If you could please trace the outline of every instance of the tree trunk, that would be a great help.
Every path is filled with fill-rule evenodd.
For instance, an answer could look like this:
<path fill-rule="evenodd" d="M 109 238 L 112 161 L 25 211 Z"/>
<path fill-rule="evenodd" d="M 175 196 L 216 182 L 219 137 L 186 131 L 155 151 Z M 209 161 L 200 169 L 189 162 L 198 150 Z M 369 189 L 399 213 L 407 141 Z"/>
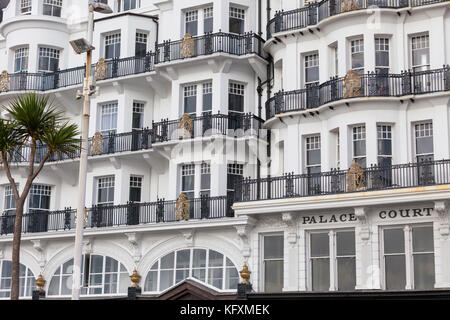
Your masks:
<path fill-rule="evenodd" d="M 12 271 L 11 294 L 11 300 L 19 300 L 20 290 L 20 250 L 22 230 L 22 223 L 24 204 L 25 199 L 19 199 L 16 204 L 16 212 L 14 226 L 13 242 L 12 259 Z"/>

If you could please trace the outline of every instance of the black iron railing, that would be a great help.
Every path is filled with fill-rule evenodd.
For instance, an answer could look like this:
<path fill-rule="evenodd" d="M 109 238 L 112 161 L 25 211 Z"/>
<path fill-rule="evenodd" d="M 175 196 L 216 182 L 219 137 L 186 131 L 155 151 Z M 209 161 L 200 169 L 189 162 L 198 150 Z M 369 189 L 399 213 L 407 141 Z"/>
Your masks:
<path fill-rule="evenodd" d="M 262 128 L 263 120 L 252 114 L 248 113 L 244 114 L 231 114 L 227 115 L 223 114 L 207 114 L 198 117 L 192 116 L 186 121 L 182 119 L 178 120 L 168 120 L 168 119 L 153 123 L 154 143 L 174 140 L 195 138 L 200 137 L 205 137 L 215 135 L 226 135 L 236 137 L 241 137 L 251 135 L 258 135 L 259 130 Z"/>
<path fill-rule="evenodd" d="M 292 198 L 369 191 L 447 184 L 450 184 L 450 160 L 442 160 L 386 166 L 372 166 L 357 172 L 351 170 L 335 170 L 314 174 L 286 174 L 282 176 L 259 179 L 246 178 L 236 182 L 235 202 L 240 202 L 275 199 Z"/>
<path fill-rule="evenodd" d="M 288 112 L 305 110 L 315 108 L 328 103 L 344 99 L 363 97 L 397 97 L 430 93 L 441 92 L 450 90 L 450 66 L 445 66 L 440 69 L 416 72 L 403 72 L 400 74 L 381 74 L 369 73 L 359 76 L 357 80 L 348 80 L 344 77 L 338 78 L 334 78 L 322 84 L 313 86 L 303 89 L 285 92 L 281 91 L 277 93 L 270 99 L 266 102 L 266 119 L 271 118 L 278 114 Z"/>
<path fill-rule="evenodd" d="M 239 56 L 249 54 L 257 54 L 263 58 L 267 58 L 267 54 L 263 49 L 264 40 L 253 32 L 247 33 L 241 35 L 219 32 L 190 38 L 173 41 L 169 40 L 157 45 L 157 58 L 156 63 L 161 63 L 211 54 L 221 52 Z"/>
<path fill-rule="evenodd" d="M 98 228 L 139 225 L 167 222 L 174 222 L 180 220 L 177 216 L 176 207 L 176 200 L 172 201 L 166 201 L 160 198 L 158 201 L 149 203 L 136 203 L 130 202 L 124 205 L 98 205 L 87 209 L 86 228 Z M 66 207 L 63 211 L 47 211 L 41 210 L 28 213 L 23 215 L 22 226 L 23 233 L 35 233 L 42 232 L 71 230 L 75 228 L 75 210 Z M 230 201 L 227 196 L 215 197 L 205 197 L 190 200 L 187 210 L 187 215 L 183 218 L 188 218 L 188 220 L 211 219 L 215 219 L 234 216 Z M 9 212 L 3 214 L 0 218 L 0 234 L 5 235 L 13 233 L 13 229 L 15 218 L 14 212 Z"/>
<path fill-rule="evenodd" d="M 304 28 L 309 26 L 313 26 L 325 19 L 343 13 L 356 10 L 381 8 L 388 9 L 399 9 L 407 7 L 414 7 L 433 4 L 446 2 L 446 0 L 349 0 L 345 1 L 335 0 L 323 0 L 323 1 L 312 3 L 297 9 L 286 11 L 277 11 L 273 19 L 268 22 L 267 29 L 267 39 L 271 38 L 276 33 Z"/>
<path fill-rule="evenodd" d="M 72 68 L 49 73 L 32 73 L 22 72 L 9 74 L 9 91 L 46 91 L 76 85 L 82 84 L 85 74 L 85 66 Z M 143 57 L 130 57 L 118 59 L 106 60 L 106 77 L 98 81 L 131 75 L 154 71 L 154 66 L 155 54 L 150 52 Z M 92 75 L 95 71 L 95 65 L 92 65 Z"/>
<path fill-rule="evenodd" d="M 103 135 L 101 141 L 93 142 L 94 138 L 89 139 L 88 151 L 88 156 L 94 156 L 124 152 L 135 151 L 150 149 L 152 146 L 152 140 L 153 134 L 151 129 L 146 128 L 141 130 L 134 130 L 131 132 L 117 134 L 111 133 Z M 24 146 L 14 151 L 9 161 L 17 163 L 29 162 L 31 151 L 31 146 Z M 76 152 L 72 154 L 55 153 L 46 161 L 50 162 L 66 160 L 78 158 L 80 155 L 81 145 L 80 149 Z M 48 151 L 47 146 L 38 146 L 36 152 L 34 162 L 39 163 Z"/>

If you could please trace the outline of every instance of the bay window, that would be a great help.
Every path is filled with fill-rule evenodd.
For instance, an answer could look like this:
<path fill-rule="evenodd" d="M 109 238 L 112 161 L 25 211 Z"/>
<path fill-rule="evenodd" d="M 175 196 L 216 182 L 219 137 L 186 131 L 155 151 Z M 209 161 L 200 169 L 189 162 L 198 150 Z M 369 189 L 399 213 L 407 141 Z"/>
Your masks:
<path fill-rule="evenodd" d="M 364 72 L 364 39 L 360 38 L 362 39 L 356 39 L 351 41 L 351 68 L 356 71 L 357 74 L 362 75 Z"/>
<path fill-rule="evenodd" d="M 433 289 L 435 280 L 434 249 L 433 227 L 426 225 L 408 225 L 403 227 L 387 227 L 382 230 L 383 266 L 384 272 L 384 286 L 386 290 L 397 290 L 414 289 L 418 290 Z"/>
<path fill-rule="evenodd" d="M 32 0 L 21 0 L 20 3 L 20 13 L 23 14 L 31 14 L 32 6 Z"/>
<path fill-rule="evenodd" d="M 342 291 L 348 291 L 355 290 L 356 283 L 355 232 L 352 230 L 332 230 L 330 231 L 311 231 L 309 238 L 310 242 L 309 249 L 309 286 L 312 291 L 333 291 L 337 290 Z"/>
<path fill-rule="evenodd" d="M 359 164 L 361 168 L 366 168 L 366 128 L 363 124 L 362 126 L 357 126 L 353 127 L 352 132 L 353 130 L 352 138 L 353 136 L 353 162 L 355 162 Z"/>
<path fill-rule="evenodd" d="M 46 15 L 58 17 L 61 17 L 62 0 L 44 0 L 43 7 L 43 14 Z"/>
<path fill-rule="evenodd" d="M 27 47 L 23 47 L 15 50 L 14 70 L 14 72 L 27 72 L 28 70 L 28 66 L 29 48 Z"/>
<path fill-rule="evenodd" d="M 39 55 L 38 72 L 54 72 L 58 70 L 59 66 L 60 50 L 52 48 L 44 47 L 40 47 L 39 50 Z"/>
<path fill-rule="evenodd" d="M 230 6 L 229 15 L 229 32 L 232 33 L 239 34 L 243 34 L 245 29 L 245 10 L 240 8 Z"/>

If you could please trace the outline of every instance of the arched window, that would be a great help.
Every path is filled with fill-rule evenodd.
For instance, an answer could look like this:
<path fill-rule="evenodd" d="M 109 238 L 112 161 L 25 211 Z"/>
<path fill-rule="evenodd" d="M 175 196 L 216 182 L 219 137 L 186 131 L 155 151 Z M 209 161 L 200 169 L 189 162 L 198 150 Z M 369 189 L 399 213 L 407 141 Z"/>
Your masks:
<path fill-rule="evenodd" d="M 82 263 L 82 285 L 84 282 L 87 286 L 82 287 L 80 295 L 118 295 L 127 293 L 127 288 L 132 285 L 128 273 L 124 265 L 111 257 L 99 255 L 89 255 L 87 260 L 83 254 Z M 70 296 L 72 288 L 73 258 L 59 267 L 51 279 L 48 290 L 48 296 Z M 85 278 L 84 270 L 89 269 L 89 274 Z M 85 267 L 85 261 L 89 264 Z"/>
<path fill-rule="evenodd" d="M 215 287 L 220 290 L 229 290 L 236 289 L 239 279 L 238 271 L 232 261 L 217 251 L 205 249 L 182 249 L 168 254 L 159 259 L 153 265 L 147 275 L 144 286 L 144 292 L 161 292 L 182 281 L 188 278 L 194 278 Z"/>
<path fill-rule="evenodd" d="M 6 260 L 0 260 L 0 299 L 6 298 L 10 298 L 10 293 L 12 277 L 12 261 Z M 20 264 L 19 274 L 20 276 L 20 297 L 32 297 L 32 292 L 36 287 L 35 282 L 35 278 L 31 270 L 22 264 Z"/>

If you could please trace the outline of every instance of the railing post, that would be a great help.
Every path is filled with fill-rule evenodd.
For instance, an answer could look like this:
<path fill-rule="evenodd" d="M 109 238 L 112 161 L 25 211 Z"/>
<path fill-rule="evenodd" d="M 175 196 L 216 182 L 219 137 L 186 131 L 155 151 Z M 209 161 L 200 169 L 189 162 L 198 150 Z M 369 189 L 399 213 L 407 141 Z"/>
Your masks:
<path fill-rule="evenodd" d="M 115 142 L 116 134 L 112 132 L 110 132 L 108 138 L 108 153 L 114 153 L 115 151 Z"/>
<path fill-rule="evenodd" d="M 64 212 L 64 230 L 71 230 L 71 220 L 72 222 L 71 215 L 71 211 L 72 211 L 70 207 L 65 207 Z"/>
<path fill-rule="evenodd" d="M 444 90 L 446 91 L 450 90 L 450 67 L 449 65 L 445 65 L 443 70 L 444 74 Z"/>
<path fill-rule="evenodd" d="M 118 75 L 118 58 L 113 58 L 112 63 L 112 78 L 116 78 Z"/>
<path fill-rule="evenodd" d="M 211 200 L 206 194 L 202 194 L 201 197 L 200 201 L 201 207 L 200 209 L 201 213 L 201 219 L 208 219 L 210 215 L 210 210 L 209 205 L 208 205 Z"/>

